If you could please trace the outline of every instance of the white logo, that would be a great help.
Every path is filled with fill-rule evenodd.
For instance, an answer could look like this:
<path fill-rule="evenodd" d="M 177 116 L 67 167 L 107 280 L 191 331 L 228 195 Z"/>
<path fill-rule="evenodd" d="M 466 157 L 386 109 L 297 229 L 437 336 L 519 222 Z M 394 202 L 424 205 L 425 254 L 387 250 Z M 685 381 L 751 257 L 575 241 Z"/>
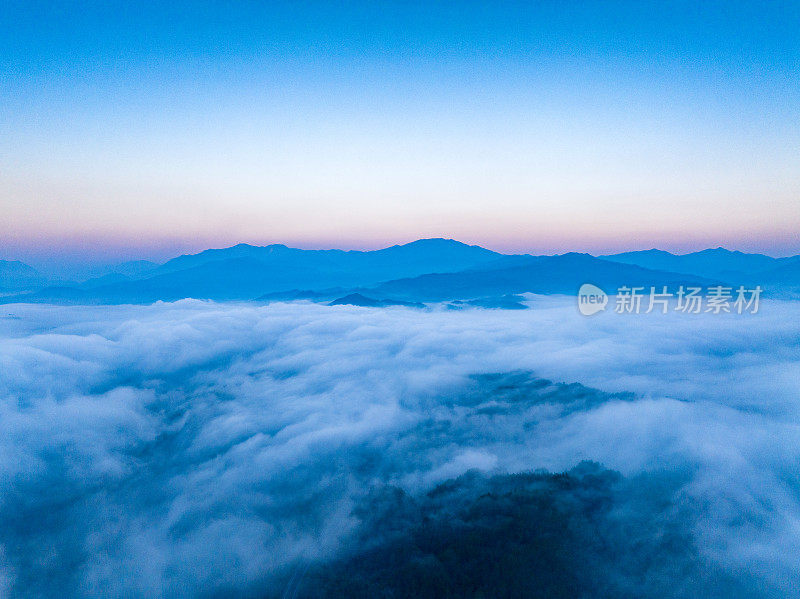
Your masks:
<path fill-rule="evenodd" d="M 578 308 L 582 315 L 589 316 L 604 310 L 608 302 L 608 296 L 603 290 L 593 284 L 585 283 L 579 288 L 578 295 Z"/>

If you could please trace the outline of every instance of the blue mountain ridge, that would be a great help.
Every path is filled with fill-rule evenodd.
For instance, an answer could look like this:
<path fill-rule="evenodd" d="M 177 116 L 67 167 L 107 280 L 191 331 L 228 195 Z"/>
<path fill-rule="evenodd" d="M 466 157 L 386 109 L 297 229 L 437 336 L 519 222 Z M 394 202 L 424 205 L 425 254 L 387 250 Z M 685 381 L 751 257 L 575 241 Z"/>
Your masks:
<path fill-rule="evenodd" d="M 6 293 L 0 302 L 38 302 L 108 304 L 172 301 L 189 297 L 221 301 L 232 300 L 291 301 L 300 299 L 331 302 L 357 293 L 360 303 L 408 302 L 412 303 L 463 300 L 477 301 L 477 305 L 512 305 L 501 298 L 528 292 L 543 294 L 572 294 L 586 281 L 612 292 L 621 286 L 660 286 L 730 284 L 760 284 L 773 291 L 797 290 L 800 285 L 800 257 L 780 258 L 731 251 L 720 248 L 683 255 L 654 250 L 599 257 L 576 253 L 551 256 L 508 255 L 449 239 L 424 239 L 373 251 L 347 250 L 303 250 L 282 245 L 256 246 L 244 244 L 177 257 L 159 266 L 140 260 L 121 265 L 108 274 L 74 285 L 48 287 L 25 293 Z"/>

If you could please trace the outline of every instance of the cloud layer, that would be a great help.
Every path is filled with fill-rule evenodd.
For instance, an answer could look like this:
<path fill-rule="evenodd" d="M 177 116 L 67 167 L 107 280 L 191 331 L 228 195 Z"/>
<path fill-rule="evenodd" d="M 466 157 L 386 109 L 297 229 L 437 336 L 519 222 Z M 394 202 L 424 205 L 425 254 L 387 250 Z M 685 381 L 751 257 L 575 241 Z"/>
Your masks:
<path fill-rule="evenodd" d="M 186 301 L 142 307 L 6 306 L 11 317 L 0 318 L 0 590 L 18 596 L 193 596 L 227 590 L 262 592 L 298 564 L 338 559 L 345 541 L 364 528 L 357 508 L 376 486 L 395 485 L 413 498 L 473 468 L 488 474 L 567 470 L 588 458 L 629 478 L 661 476 L 668 481 L 670 509 L 680 514 L 703 560 L 782 596 L 796 594 L 800 549 L 800 488 L 795 477 L 800 458 L 800 304 L 768 301 L 757 316 L 603 315 L 587 319 L 559 298 L 532 298 L 533 311 L 371 309 L 298 303 L 263 306 Z M 596 388 L 541 383 L 538 377 Z"/>

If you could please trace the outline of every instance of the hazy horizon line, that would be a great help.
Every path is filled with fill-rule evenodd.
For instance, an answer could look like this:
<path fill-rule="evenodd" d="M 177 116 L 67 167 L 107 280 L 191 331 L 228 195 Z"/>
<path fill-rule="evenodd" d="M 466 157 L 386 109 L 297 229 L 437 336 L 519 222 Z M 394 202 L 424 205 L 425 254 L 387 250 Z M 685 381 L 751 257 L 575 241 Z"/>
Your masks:
<path fill-rule="evenodd" d="M 260 247 L 279 245 L 294 249 L 307 250 L 375 251 L 425 240 L 447 240 L 479 247 L 505 255 L 532 255 L 551 256 L 572 253 L 581 253 L 599 257 L 632 252 L 663 251 L 678 256 L 716 249 L 747 254 L 762 254 L 776 259 L 800 255 L 800 251 L 772 251 L 738 246 L 731 244 L 707 243 L 677 244 L 678 248 L 656 243 L 646 243 L 612 246 L 602 249 L 561 246 L 547 249 L 534 246 L 529 249 L 515 248 L 515 244 L 491 243 L 464 240 L 449 236 L 431 236 L 393 242 L 354 240 L 350 243 L 330 241 L 288 240 L 284 241 L 268 240 L 261 241 L 251 240 L 233 242 L 210 242 L 204 246 L 202 242 L 129 245 L 118 246 L 89 242 L 78 247 L 67 245 L 48 245 L 39 251 L 21 248 L 0 249 L 0 260 L 21 262 L 40 270 L 76 269 L 109 266 L 140 260 L 162 264 L 180 256 L 197 254 L 207 250 L 225 249 L 241 245 Z"/>

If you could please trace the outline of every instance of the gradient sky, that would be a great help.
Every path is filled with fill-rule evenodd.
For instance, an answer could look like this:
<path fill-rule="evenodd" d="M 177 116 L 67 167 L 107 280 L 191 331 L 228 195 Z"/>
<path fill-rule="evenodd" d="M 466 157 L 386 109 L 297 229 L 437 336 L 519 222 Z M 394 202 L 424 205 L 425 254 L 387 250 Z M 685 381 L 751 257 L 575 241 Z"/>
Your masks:
<path fill-rule="evenodd" d="M 473 2 L 51 3 L 7 0 L 0 5 L 0 257 L 40 261 L 57 252 L 64 259 L 166 258 L 178 253 L 240 242 L 369 248 L 431 236 L 451 237 L 501 250 L 547 253 L 571 250 L 603 252 L 654 247 L 682 251 L 720 246 L 780 255 L 800 253 L 800 2 Z"/>

